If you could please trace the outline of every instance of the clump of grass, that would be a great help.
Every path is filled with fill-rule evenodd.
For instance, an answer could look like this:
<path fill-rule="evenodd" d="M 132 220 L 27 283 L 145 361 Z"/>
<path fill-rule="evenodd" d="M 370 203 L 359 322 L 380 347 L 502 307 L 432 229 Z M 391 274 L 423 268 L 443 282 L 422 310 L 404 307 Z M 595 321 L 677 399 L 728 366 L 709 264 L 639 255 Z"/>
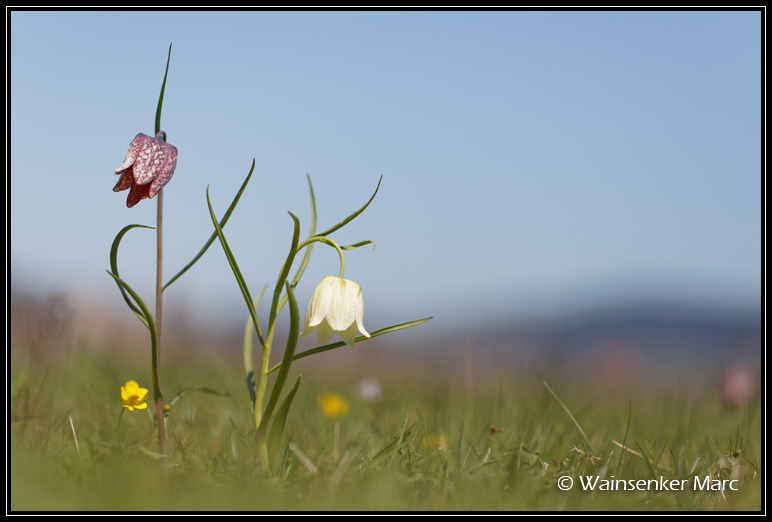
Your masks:
<path fill-rule="evenodd" d="M 759 510 L 761 506 L 761 449 L 760 400 L 757 396 L 740 409 L 726 409 L 711 393 L 674 397 L 665 393 L 635 392 L 628 396 L 601 396 L 589 391 L 591 383 L 554 376 L 527 382 L 502 373 L 476 385 L 473 402 L 469 400 L 469 382 L 383 379 L 383 397 L 377 401 L 360 400 L 351 390 L 361 376 L 343 375 L 336 386 L 309 378 L 295 400 L 285 428 L 284 454 L 277 473 L 270 477 L 259 465 L 248 395 L 237 393 L 224 397 L 200 394 L 180 400 L 168 424 L 170 456 L 160 456 L 153 417 L 142 411 L 126 412 L 120 422 L 119 377 L 126 372 L 125 365 L 82 349 L 61 364 L 45 368 L 12 357 L 10 377 L 11 510 L 634 510 Z M 686 491 L 584 491 L 580 486 L 581 477 L 621 480 L 688 480 Z M 224 387 L 223 383 L 238 382 L 242 369 L 219 360 L 205 364 L 192 361 L 178 373 L 188 379 Z M 332 391 L 348 402 L 347 414 L 333 419 L 320 406 L 319 396 Z M 693 490 L 693 479 L 707 477 L 735 481 L 736 491 Z M 567 492 L 558 487 L 558 477 L 571 476 L 575 486 Z M 211 383 L 213 366 L 222 382 Z M 187 382 L 170 383 L 183 389 Z"/>

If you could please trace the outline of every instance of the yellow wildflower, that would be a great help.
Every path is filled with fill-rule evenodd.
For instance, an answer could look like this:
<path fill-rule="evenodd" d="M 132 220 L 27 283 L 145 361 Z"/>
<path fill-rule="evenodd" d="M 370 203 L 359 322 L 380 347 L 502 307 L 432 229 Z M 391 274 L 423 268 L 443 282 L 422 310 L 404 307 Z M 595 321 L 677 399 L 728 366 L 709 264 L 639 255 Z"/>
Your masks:
<path fill-rule="evenodd" d="M 429 433 L 422 438 L 421 443 L 421 447 L 427 450 L 439 449 L 444 451 L 448 449 L 448 439 L 444 433 L 434 434 L 436 433 Z"/>
<path fill-rule="evenodd" d="M 319 397 L 319 405 L 323 412 L 329 417 L 333 419 L 336 419 L 347 416 L 349 411 L 349 404 L 344 398 L 334 393 L 325 393 Z"/>
<path fill-rule="evenodd" d="M 131 412 L 135 409 L 143 409 L 147 408 L 146 401 L 149 395 L 149 390 L 140 387 L 136 381 L 131 380 L 126 383 L 126 385 L 121 387 L 121 401 L 124 407 L 127 407 Z"/>

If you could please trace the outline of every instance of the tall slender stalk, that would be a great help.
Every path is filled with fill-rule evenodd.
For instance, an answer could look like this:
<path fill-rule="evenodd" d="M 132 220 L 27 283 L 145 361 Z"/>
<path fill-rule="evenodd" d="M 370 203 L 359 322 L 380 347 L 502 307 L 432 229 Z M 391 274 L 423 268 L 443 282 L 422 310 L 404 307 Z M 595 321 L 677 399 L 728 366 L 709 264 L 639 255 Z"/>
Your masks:
<path fill-rule="evenodd" d="M 166 455 L 166 439 L 164 418 L 163 401 L 161 390 L 160 369 L 160 353 L 161 333 L 163 292 L 162 269 L 163 252 L 162 243 L 163 199 L 163 188 L 158 192 L 157 229 L 157 257 L 156 292 L 156 350 L 153 362 L 153 377 L 155 384 L 156 417 L 158 429 L 160 452 Z M 170 43 L 165 72 L 159 97 L 155 119 L 155 135 L 161 132 L 163 141 L 167 141 L 166 133 L 161 130 L 161 116 L 172 46 Z"/>
<path fill-rule="evenodd" d="M 163 188 L 157 194 L 158 199 L 157 222 L 157 257 L 156 290 L 156 312 L 155 316 L 157 343 L 156 344 L 156 351 L 153 366 L 154 379 L 157 383 L 156 410 L 160 451 L 162 454 L 166 454 L 166 439 L 164 418 L 163 401 L 161 393 L 160 366 L 160 358 L 163 293 L 162 268 L 163 256 L 162 228 L 163 216 Z"/>

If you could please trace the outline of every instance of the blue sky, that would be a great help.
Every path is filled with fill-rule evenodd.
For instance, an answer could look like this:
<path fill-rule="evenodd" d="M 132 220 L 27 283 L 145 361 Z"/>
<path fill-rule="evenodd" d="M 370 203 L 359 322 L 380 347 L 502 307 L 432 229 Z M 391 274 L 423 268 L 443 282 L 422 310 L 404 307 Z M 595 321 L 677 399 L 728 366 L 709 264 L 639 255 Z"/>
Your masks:
<path fill-rule="evenodd" d="M 454 13 L 18 12 L 11 12 L 10 108 L 11 268 L 14 280 L 39 290 L 76 293 L 122 307 L 121 295 L 106 272 L 111 241 L 123 225 L 155 223 L 156 199 L 125 208 L 126 192 L 111 192 L 130 141 L 139 132 L 151 134 L 169 43 L 174 43 L 161 125 L 179 151 L 177 171 L 165 190 L 165 271 L 167 278 L 188 262 L 212 232 L 205 196 L 207 185 L 216 211 L 221 217 L 255 159 L 255 174 L 225 233 L 252 289 L 274 283 L 291 239 L 293 211 L 307 234 L 309 213 L 306 173 L 315 185 L 320 230 L 331 226 L 366 202 L 383 175 L 381 188 L 370 209 L 332 237 L 344 245 L 370 238 L 378 246 L 348 253 L 345 276 L 363 286 L 367 328 L 433 315 L 436 329 L 498 321 L 624 299 L 648 299 L 738 307 L 759 303 L 761 282 L 761 17 L 759 12 L 552 12 Z M 166 301 L 198 314 L 247 316 L 243 302 L 218 242 L 204 258 L 168 291 Z M 150 231 L 132 230 L 122 244 L 119 261 L 122 276 L 152 303 L 155 235 Z M 339 272 L 336 253 L 319 244 L 297 293 L 302 309 L 322 276 Z"/>

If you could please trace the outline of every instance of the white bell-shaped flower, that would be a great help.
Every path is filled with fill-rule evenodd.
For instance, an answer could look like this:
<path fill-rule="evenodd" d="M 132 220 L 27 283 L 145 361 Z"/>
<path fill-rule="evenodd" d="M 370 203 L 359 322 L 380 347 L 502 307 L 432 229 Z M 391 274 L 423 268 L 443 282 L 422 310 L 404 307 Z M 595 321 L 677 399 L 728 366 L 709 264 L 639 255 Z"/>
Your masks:
<path fill-rule="evenodd" d="M 318 286 L 313 295 L 306 311 L 304 328 L 300 336 L 305 336 L 316 330 L 319 343 L 324 345 L 330 338 L 334 332 L 338 332 L 342 340 L 352 347 L 358 330 L 369 339 L 370 335 L 365 329 L 362 323 L 363 317 L 363 300 L 361 288 L 356 282 L 335 276 L 326 276 Z"/>

